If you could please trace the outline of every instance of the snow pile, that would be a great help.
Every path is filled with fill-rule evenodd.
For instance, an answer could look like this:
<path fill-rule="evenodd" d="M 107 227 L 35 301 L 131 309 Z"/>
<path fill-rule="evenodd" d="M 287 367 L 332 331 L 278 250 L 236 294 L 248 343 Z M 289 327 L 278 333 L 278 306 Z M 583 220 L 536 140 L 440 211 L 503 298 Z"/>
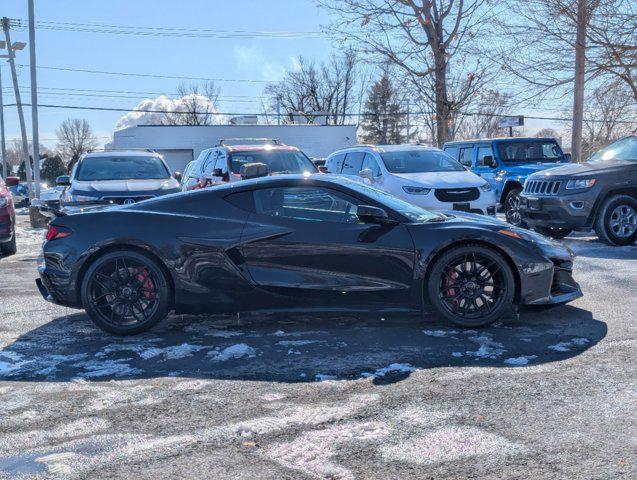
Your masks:
<path fill-rule="evenodd" d="M 251 357 L 257 356 L 255 349 L 244 343 L 240 343 L 226 348 L 220 351 L 216 350 L 208 353 L 208 355 L 215 361 L 226 361 L 234 358 Z"/>

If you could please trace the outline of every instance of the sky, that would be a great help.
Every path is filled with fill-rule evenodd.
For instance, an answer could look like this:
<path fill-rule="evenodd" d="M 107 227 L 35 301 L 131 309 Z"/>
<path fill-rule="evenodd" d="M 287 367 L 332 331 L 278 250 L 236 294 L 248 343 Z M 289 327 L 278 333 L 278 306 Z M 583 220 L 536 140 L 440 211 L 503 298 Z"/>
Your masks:
<path fill-rule="evenodd" d="M 247 32 L 319 32 L 322 24 L 327 24 L 329 17 L 310 0 L 185 0 L 179 2 L 163 0 L 59 0 L 53 1 L 35 0 L 36 22 L 58 22 L 47 24 L 57 29 L 36 29 L 37 78 L 40 104 L 100 106 L 131 109 L 142 99 L 155 97 L 159 94 L 174 95 L 179 83 L 187 80 L 98 74 L 53 70 L 42 67 L 52 67 L 171 76 L 213 78 L 227 81 L 215 82 L 220 89 L 219 110 L 234 113 L 253 113 L 261 110 L 260 97 L 265 83 L 281 79 L 285 69 L 293 66 L 298 55 L 321 61 L 327 58 L 333 50 L 332 42 L 324 36 L 308 33 L 287 38 L 254 38 L 254 36 L 226 38 L 210 37 L 211 32 L 243 31 Z M 53 109 L 41 107 L 39 113 L 41 143 L 49 147 L 56 146 L 55 129 L 65 119 L 71 117 L 87 118 L 100 142 L 108 141 L 118 120 L 124 113 Z M 61 22 L 159 29 L 160 35 L 131 35 L 59 30 Z M 30 102 L 29 52 L 28 48 L 17 53 L 18 78 L 23 103 Z M 23 20 L 25 27 L 28 16 L 27 0 L 3 0 L 0 6 L 0 16 Z M 20 136 L 17 109 L 8 106 L 4 111 L 7 141 Z M 15 103 L 8 62 L 1 62 L 4 104 Z M 28 41 L 28 30 L 16 26 L 12 31 L 12 41 Z M 30 107 L 24 107 L 30 138 Z M 179 30 L 175 33 L 163 31 L 168 28 Z"/>

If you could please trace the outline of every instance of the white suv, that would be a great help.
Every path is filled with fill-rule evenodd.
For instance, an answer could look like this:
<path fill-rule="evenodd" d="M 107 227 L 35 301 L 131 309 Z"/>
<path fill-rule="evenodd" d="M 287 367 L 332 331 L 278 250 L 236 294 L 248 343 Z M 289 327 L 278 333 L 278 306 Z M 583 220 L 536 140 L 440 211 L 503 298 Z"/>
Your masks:
<path fill-rule="evenodd" d="M 325 166 L 326 173 L 337 174 L 361 181 L 411 203 L 429 210 L 455 210 L 488 215 L 495 215 L 496 207 L 495 195 L 488 183 L 477 175 L 469 171 L 453 158 L 437 148 L 415 145 L 370 146 L 351 147 L 334 152 L 327 159 Z"/>

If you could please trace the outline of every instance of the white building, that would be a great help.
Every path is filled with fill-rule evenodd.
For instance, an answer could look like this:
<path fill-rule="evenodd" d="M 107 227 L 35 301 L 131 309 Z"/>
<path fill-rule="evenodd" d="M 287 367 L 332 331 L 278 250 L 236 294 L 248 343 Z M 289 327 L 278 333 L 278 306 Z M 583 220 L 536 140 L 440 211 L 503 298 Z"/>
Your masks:
<path fill-rule="evenodd" d="M 353 125 L 337 126 L 307 125 L 220 125 L 198 126 L 139 125 L 123 129 L 115 132 L 112 147 L 117 148 L 147 148 L 155 150 L 163 156 L 174 171 L 182 171 L 186 164 L 197 157 L 202 150 L 217 145 L 220 139 L 239 138 L 260 138 L 277 139 L 285 144 L 298 147 L 311 158 L 325 158 L 335 150 L 356 144 L 356 133 L 357 127 Z"/>

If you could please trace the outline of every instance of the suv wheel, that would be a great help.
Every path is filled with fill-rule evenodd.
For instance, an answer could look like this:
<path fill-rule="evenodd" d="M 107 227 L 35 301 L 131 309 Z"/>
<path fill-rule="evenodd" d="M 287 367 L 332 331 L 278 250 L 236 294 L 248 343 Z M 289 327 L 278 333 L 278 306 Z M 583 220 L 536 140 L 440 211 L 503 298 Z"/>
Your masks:
<path fill-rule="evenodd" d="M 8 242 L 0 244 L 0 254 L 5 255 L 14 255 L 17 251 L 16 238 L 15 231 L 12 240 Z"/>
<path fill-rule="evenodd" d="M 517 227 L 526 228 L 527 224 L 523 221 L 520 212 L 520 195 L 523 189 L 519 188 L 511 190 L 507 195 L 505 199 L 504 205 L 504 209 L 507 222 Z"/>
<path fill-rule="evenodd" d="M 553 227 L 535 226 L 534 229 L 537 232 L 543 235 L 556 239 L 562 239 L 566 237 L 572 233 L 572 229 Z"/>
<path fill-rule="evenodd" d="M 612 245 L 630 245 L 634 243 L 637 237 L 637 199 L 627 195 L 613 195 L 605 200 L 601 207 L 595 222 L 595 230 L 599 238 L 603 241 Z"/>

